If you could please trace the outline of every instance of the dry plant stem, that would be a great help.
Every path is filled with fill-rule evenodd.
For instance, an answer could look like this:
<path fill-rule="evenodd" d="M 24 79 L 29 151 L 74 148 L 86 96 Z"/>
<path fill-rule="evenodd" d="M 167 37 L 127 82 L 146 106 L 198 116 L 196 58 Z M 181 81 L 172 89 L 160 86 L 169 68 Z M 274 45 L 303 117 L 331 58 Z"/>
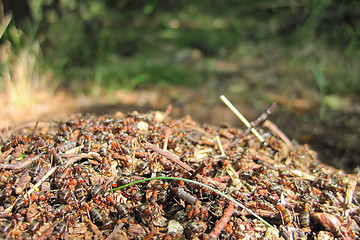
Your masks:
<path fill-rule="evenodd" d="M 256 214 L 260 216 L 260 217 L 274 219 L 281 219 L 281 212 L 277 211 L 264 210 L 260 209 L 256 211 Z M 251 214 L 245 210 L 241 211 L 241 213 L 243 216 L 250 216 Z"/>
<path fill-rule="evenodd" d="M 275 108 L 277 104 L 275 102 L 273 103 L 267 108 L 263 114 L 261 114 L 259 118 L 252 122 L 251 123 L 252 126 L 254 127 L 264 122 L 273 111 Z"/>
<path fill-rule="evenodd" d="M 39 159 L 40 155 L 40 154 L 26 158 L 23 160 L 17 163 L 11 164 L 0 164 L 0 169 L 5 169 L 12 170 L 18 172 L 22 171 L 24 169 L 29 166 L 35 161 Z"/>
<path fill-rule="evenodd" d="M 125 188 L 129 186 L 143 182 L 148 181 L 159 179 L 164 180 L 176 180 L 188 182 L 195 184 L 208 189 L 216 193 L 230 201 L 234 203 L 261 221 L 266 225 L 271 228 L 275 228 L 274 227 L 263 219 L 261 217 L 232 197 L 218 190 L 207 185 L 193 180 L 181 178 L 171 177 L 155 177 L 153 178 L 148 178 L 135 181 L 128 184 L 126 184 L 116 188 L 114 188 L 109 191 L 114 191 Z"/>
<path fill-rule="evenodd" d="M 223 231 L 227 225 L 230 220 L 231 217 L 234 212 L 234 203 L 231 202 L 228 207 L 224 210 L 224 213 L 222 217 L 219 221 L 217 221 L 214 228 L 206 239 L 213 240 L 218 239 L 218 238 L 220 235 L 221 231 Z"/>
<path fill-rule="evenodd" d="M 168 126 L 167 125 L 165 132 L 164 143 L 163 150 L 167 150 L 168 142 L 169 137 L 171 132 L 171 128 Z"/>
<path fill-rule="evenodd" d="M 263 126 L 269 128 L 273 133 L 284 141 L 287 146 L 291 149 L 293 148 L 293 145 L 289 138 L 273 123 L 269 120 L 266 120 L 263 124 Z"/>
<path fill-rule="evenodd" d="M 241 138 L 249 134 L 252 128 L 254 128 L 265 121 L 272 112 L 275 107 L 276 107 L 276 103 L 273 103 L 259 118 L 251 122 L 251 126 L 249 127 L 248 128 L 240 137 Z"/>
<path fill-rule="evenodd" d="M 219 136 L 216 136 L 216 140 L 218 144 L 220 152 L 221 152 L 221 155 L 225 155 L 225 153 L 222 145 L 220 140 Z"/>
<path fill-rule="evenodd" d="M 357 182 L 357 181 L 356 177 L 352 177 L 351 179 L 350 177 L 348 184 L 347 182 L 347 187 L 345 199 L 345 203 L 344 206 L 345 210 L 343 214 L 346 218 L 348 218 L 350 211 L 350 206 L 352 202 L 354 193 L 356 188 Z"/>
<path fill-rule="evenodd" d="M 79 160 L 83 158 L 87 158 L 99 160 L 97 159 L 101 157 L 100 156 L 98 153 L 92 152 L 88 152 L 90 153 L 83 153 L 73 157 L 68 160 L 64 166 L 64 169 L 73 164 Z M 55 166 L 48 171 L 41 180 L 40 180 L 27 192 L 26 196 L 31 196 L 29 195 L 37 189 L 38 189 L 41 184 L 48 178 L 57 170 L 58 166 Z"/>
<path fill-rule="evenodd" d="M 51 168 L 44 176 L 44 177 L 35 184 L 26 194 L 26 196 L 30 196 L 31 193 L 38 189 L 41 184 L 56 171 L 57 167 L 58 166 Z"/>
<path fill-rule="evenodd" d="M 231 109 L 234 113 L 246 126 L 246 127 L 251 128 L 251 132 L 262 142 L 266 141 L 265 140 L 254 127 L 253 129 L 251 125 L 247 120 L 233 105 L 224 95 L 221 95 L 220 99 Z"/>
<path fill-rule="evenodd" d="M 179 157 L 176 155 L 168 151 L 163 150 L 152 144 L 148 142 L 146 142 L 145 145 L 145 147 L 154 151 L 172 161 L 186 170 L 191 173 L 192 172 L 194 172 L 194 169 L 193 169 L 187 164 L 181 161 Z M 196 177 L 204 183 L 207 184 L 211 183 L 212 184 L 220 188 L 220 189 L 224 189 L 226 188 L 226 184 L 220 183 L 215 181 L 209 180 L 199 174 L 197 174 Z"/>
<path fill-rule="evenodd" d="M 29 175 L 30 169 L 28 169 L 21 177 L 15 188 L 15 192 L 16 194 L 20 194 L 24 191 L 22 190 L 25 189 L 28 185 L 31 180 L 31 176 Z"/>
<path fill-rule="evenodd" d="M 124 223 L 120 222 L 113 230 L 111 234 L 106 238 L 106 240 L 110 240 L 114 238 L 115 234 L 117 234 L 121 229 L 124 225 Z"/>

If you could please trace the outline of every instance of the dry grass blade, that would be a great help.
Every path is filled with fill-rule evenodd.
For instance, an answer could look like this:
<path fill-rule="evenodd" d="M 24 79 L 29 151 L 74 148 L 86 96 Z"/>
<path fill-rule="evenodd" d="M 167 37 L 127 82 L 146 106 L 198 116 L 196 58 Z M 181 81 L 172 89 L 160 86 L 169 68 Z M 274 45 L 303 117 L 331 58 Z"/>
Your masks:
<path fill-rule="evenodd" d="M 231 109 L 234 113 L 246 126 L 246 127 L 251 128 L 251 132 L 262 142 L 266 141 L 254 127 L 253 129 L 251 125 L 247 120 L 234 106 L 224 95 L 221 95 L 220 99 Z"/>

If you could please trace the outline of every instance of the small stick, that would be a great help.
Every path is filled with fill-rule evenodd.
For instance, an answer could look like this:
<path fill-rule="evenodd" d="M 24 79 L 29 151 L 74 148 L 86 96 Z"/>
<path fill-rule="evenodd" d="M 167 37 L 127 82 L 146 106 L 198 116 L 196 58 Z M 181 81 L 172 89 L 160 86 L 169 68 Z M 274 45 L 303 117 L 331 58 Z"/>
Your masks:
<path fill-rule="evenodd" d="M 287 146 L 291 149 L 293 148 L 293 145 L 289 138 L 273 123 L 269 120 L 266 120 L 263 124 L 263 126 L 268 128 L 276 135 L 284 141 Z"/>
<path fill-rule="evenodd" d="M 263 114 L 261 114 L 259 118 L 252 122 L 251 123 L 252 126 L 254 127 L 264 122 L 273 111 L 277 104 L 274 101 L 265 111 Z"/>
<path fill-rule="evenodd" d="M 345 203 L 344 206 L 345 210 L 343 214 L 346 218 L 349 216 L 350 210 L 350 206 L 352 202 L 354 193 L 356 188 L 357 182 L 357 181 L 356 177 L 352 177 L 351 179 L 350 177 L 348 184 L 347 182 L 347 187 L 345 199 Z"/>
<path fill-rule="evenodd" d="M 251 128 L 251 132 L 262 142 L 266 141 L 265 140 L 259 133 L 256 129 L 251 126 L 251 125 L 247 120 L 233 105 L 224 95 L 221 95 L 220 98 L 234 113 L 248 128 Z"/>
<path fill-rule="evenodd" d="M 234 203 L 232 202 L 230 202 L 228 206 L 224 211 L 224 213 L 220 220 L 217 221 L 214 228 L 209 235 L 207 239 L 206 237 L 205 239 L 212 240 L 218 239 L 218 238 L 220 235 L 221 231 L 223 231 L 227 225 L 230 220 L 231 217 L 234 212 Z"/>
<path fill-rule="evenodd" d="M 22 193 L 24 189 L 26 189 L 28 185 L 31 180 L 31 176 L 29 175 L 30 169 L 28 169 L 28 171 L 27 169 L 23 175 L 22 175 L 17 184 L 15 188 L 15 193 L 18 194 Z"/>
<path fill-rule="evenodd" d="M 165 135 L 164 142 L 163 150 L 167 150 L 168 142 L 169 137 L 171 132 L 171 128 L 168 126 L 167 126 L 165 131 Z"/>
<path fill-rule="evenodd" d="M 117 234 L 124 225 L 124 223 L 120 222 L 113 230 L 111 234 L 106 238 L 106 240 L 110 240 L 114 238 L 115 234 Z"/>
<path fill-rule="evenodd" d="M 190 166 L 180 160 L 180 158 L 176 155 L 166 150 L 161 149 L 158 147 L 148 142 L 146 142 L 145 145 L 145 147 L 154 151 L 172 161 L 180 166 L 189 172 L 194 171 Z"/>
<path fill-rule="evenodd" d="M 200 166 L 193 172 L 191 174 L 189 177 L 189 179 L 193 179 L 196 175 L 202 171 L 205 166 L 206 166 L 204 162 L 201 162 Z"/>
<path fill-rule="evenodd" d="M 166 151 L 148 142 L 146 142 L 145 145 L 145 147 L 154 151 L 172 161 L 180 166 L 189 172 L 194 172 L 194 171 L 189 165 L 184 162 L 182 162 L 178 156 L 168 151 Z M 226 188 L 226 184 L 221 183 L 210 180 L 208 180 L 204 177 L 199 174 L 197 174 L 196 177 L 204 183 L 207 184 L 209 184 L 209 182 L 222 189 L 224 189 Z"/>
<path fill-rule="evenodd" d="M 267 108 L 263 114 L 261 114 L 259 118 L 255 120 L 250 123 L 252 125 L 238 138 L 241 138 L 247 135 L 248 135 L 252 128 L 254 128 L 265 121 L 272 112 L 275 107 L 276 107 L 276 103 L 275 102 L 271 104 L 270 107 Z"/>
<path fill-rule="evenodd" d="M 31 193 L 35 191 L 35 189 L 38 189 L 41 184 L 49 177 L 54 173 L 57 168 L 57 166 L 55 166 L 46 173 L 43 178 L 38 181 L 26 194 L 26 196 L 30 196 Z"/>
<path fill-rule="evenodd" d="M 24 169 L 29 166 L 35 161 L 39 159 L 40 155 L 40 154 L 34 156 L 28 157 L 23 160 L 13 164 L 0 164 L 0 169 L 5 169 L 12 170 L 18 172 L 22 171 Z"/>
<path fill-rule="evenodd" d="M 219 149 L 221 153 L 221 155 L 225 155 L 225 153 L 222 145 L 220 139 L 218 135 L 216 137 L 217 144 L 218 142 Z"/>
<path fill-rule="evenodd" d="M 87 158 L 99 160 L 100 156 L 98 153 L 92 152 L 88 152 L 90 153 L 83 153 L 69 159 L 64 166 L 64 169 L 73 164 L 77 161 L 83 158 Z M 28 196 L 37 189 L 38 189 L 41 184 L 55 172 L 58 167 L 59 166 L 56 166 L 52 168 L 43 176 L 43 178 L 38 181 L 27 193 L 27 197 Z"/>

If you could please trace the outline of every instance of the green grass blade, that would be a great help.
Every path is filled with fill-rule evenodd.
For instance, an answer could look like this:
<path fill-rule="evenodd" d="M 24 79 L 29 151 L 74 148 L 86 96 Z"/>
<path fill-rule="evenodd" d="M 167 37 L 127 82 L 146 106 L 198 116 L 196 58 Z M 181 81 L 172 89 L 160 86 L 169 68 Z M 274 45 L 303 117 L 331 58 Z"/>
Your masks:
<path fill-rule="evenodd" d="M 192 180 L 182 178 L 172 177 L 152 177 L 154 178 L 149 178 L 138 180 L 122 186 L 115 188 L 111 190 L 114 191 L 128 187 L 142 182 L 160 179 L 161 180 L 179 180 L 199 185 L 210 190 L 231 201 L 240 207 L 245 210 L 271 228 L 275 228 L 273 226 L 258 215 L 230 196 L 222 192 L 202 183 Z"/>

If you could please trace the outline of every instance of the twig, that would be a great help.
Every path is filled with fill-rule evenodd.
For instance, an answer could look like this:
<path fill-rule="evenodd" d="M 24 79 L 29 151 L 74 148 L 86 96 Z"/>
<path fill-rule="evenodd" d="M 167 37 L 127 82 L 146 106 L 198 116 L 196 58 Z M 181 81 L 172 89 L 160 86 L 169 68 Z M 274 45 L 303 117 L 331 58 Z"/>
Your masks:
<path fill-rule="evenodd" d="M 35 189 L 38 189 L 41 184 L 49 177 L 55 172 L 58 167 L 59 166 L 55 166 L 46 173 L 43 178 L 38 181 L 26 194 L 26 196 L 30 196 L 31 193 L 35 191 Z"/>
<path fill-rule="evenodd" d="M 261 114 L 259 118 L 252 122 L 251 123 L 252 126 L 254 127 L 264 122 L 273 111 L 275 108 L 277 104 L 274 101 L 265 111 L 263 114 Z"/>
<path fill-rule="evenodd" d="M 268 128 L 276 135 L 284 141 L 287 146 L 291 149 L 293 148 L 293 145 L 289 138 L 273 123 L 269 120 L 266 120 L 263 124 L 263 126 Z"/>
<path fill-rule="evenodd" d="M 247 135 L 248 135 L 252 128 L 254 128 L 265 121 L 272 112 L 276 106 L 276 104 L 275 102 L 271 104 L 270 107 L 267 108 L 263 114 L 261 114 L 259 118 L 255 120 L 250 123 L 252 125 L 238 138 L 241 138 Z"/>
<path fill-rule="evenodd" d="M 22 170 L 31 165 L 34 161 L 38 160 L 41 154 L 39 154 L 34 156 L 28 157 L 23 160 L 13 164 L 0 164 L 0 169 L 5 169 L 12 170 L 18 172 L 22 171 Z"/>
<path fill-rule="evenodd" d="M 251 125 L 247 120 L 233 105 L 224 95 L 221 95 L 221 99 L 234 113 L 248 128 L 251 128 L 251 132 L 262 142 L 266 141 L 265 140 L 256 129 L 251 126 Z"/>
<path fill-rule="evenodd" d="M 343 214 L 346 218 L 348 218 L 350 211 L 350 206 L 352 202 L 354 193 L 356 188 L 357 182 L 357 181 L 356 177 L 351 177 L 349 180 L 348 184 L 347 182 L 347 187 L 345 199 L 345 203 L 344 206 L 345 210 Z"/>
<path fill-rule="evenodd" d="M 27 169 L 23 175 L 22 175 L 17 184 L 15 188 L 15 192 L 16 194 L 20 194 L 22 193 L 24 189 L 26 189 L 28 185 L 31 180 L 31 176 L 29 175 L 30 169 L 28 169 L 28 171 Z"/>
<path fill-rule="evenodd" d="M 202 171 L 205 166 L 206 166 L 204 162 L 201 162 L 200 166 L 193 172 L 191 174 L 189 177 L 189 179 L 193 179 L 196 175 Z"/>
<path fill-rule="evenodd" d="M 219 149 L 221 153 L 221 155 L 225 155 L 225 153 L 222 145 L 220 139 L 218 135 L 217 134 L 216 139 L 217 143 L 219 147 Z"/>
<path fill-rule="evenodd" d="M 165 132 L 164 143 L 163 150 L 167 150 L 168 142 L 169 137 L 171 132 L 171 128 L 168 126 L 167 125 Z"/>
<path fill-rule="evenodd" d="M 194 171 L 190 166 L 180 160 L 180 158 L 176 155 L 166 150 L 161 149 L 153 144 L 146 142 L 145 145 L 145 147 L 154 151 L 172 161 L 180 166 L 189 172 Z"/>
<path fill-rule="evenodd" d="M 214 228 L 209 235 L 207 239 L 206 237 L 205 239 L 212 240 L 218 239 L 218 238 L 220 235 L 221 231 L 223 231 L 227 225 L 231 217 L 234 212 L 234 203 L 230 202 L 228 207 L 224 210 L 224 213 L 221 219 L 217 221 Z"/>
<path fill-rule="evenodd" d="M 189 165 L 184 162 L 182 162 L 178 156 L 168 151 L 166 151 L 148 142 L 145 142 L 145 147 L 154 151 L 172 161 L 183 168 L 191 173 L 195 171 L 189 166 Z M 222 189 L 224 189 L 226 188 L 226 184 L 220 183 L 215 181 L 209 180 L 199 174 L 197 174 L 196 177 L 204 183 L 207 184 L 211 183 L 212 184 Z"/>
<path fill-rule="evenodd" d="M 69 159 L 64 166 L 64 169 L 73 164 L 77 161 L 83 158 L 95 159 L 97 160 L 101 159 L 100 155 L 98 153 L 92 152 L 88 152 L 90 153 L 84 153 L 80 154 Z M 44 175 L 44 177 L 37 182 L 27 193 L 26 195 L 29 196 L 33 192 L 48 178 L 56 171 L 59 166 L 56 166 L 52 168 Z"/>
<path fill-rule="evenodd" d="M 115 234 L 117 234 L 124 225 L 123 221 L 122 223 L 121 221 L 113 230 L 110 235 L 106 238 L 106 240 L 110 240 L 114 238 Z"/>

